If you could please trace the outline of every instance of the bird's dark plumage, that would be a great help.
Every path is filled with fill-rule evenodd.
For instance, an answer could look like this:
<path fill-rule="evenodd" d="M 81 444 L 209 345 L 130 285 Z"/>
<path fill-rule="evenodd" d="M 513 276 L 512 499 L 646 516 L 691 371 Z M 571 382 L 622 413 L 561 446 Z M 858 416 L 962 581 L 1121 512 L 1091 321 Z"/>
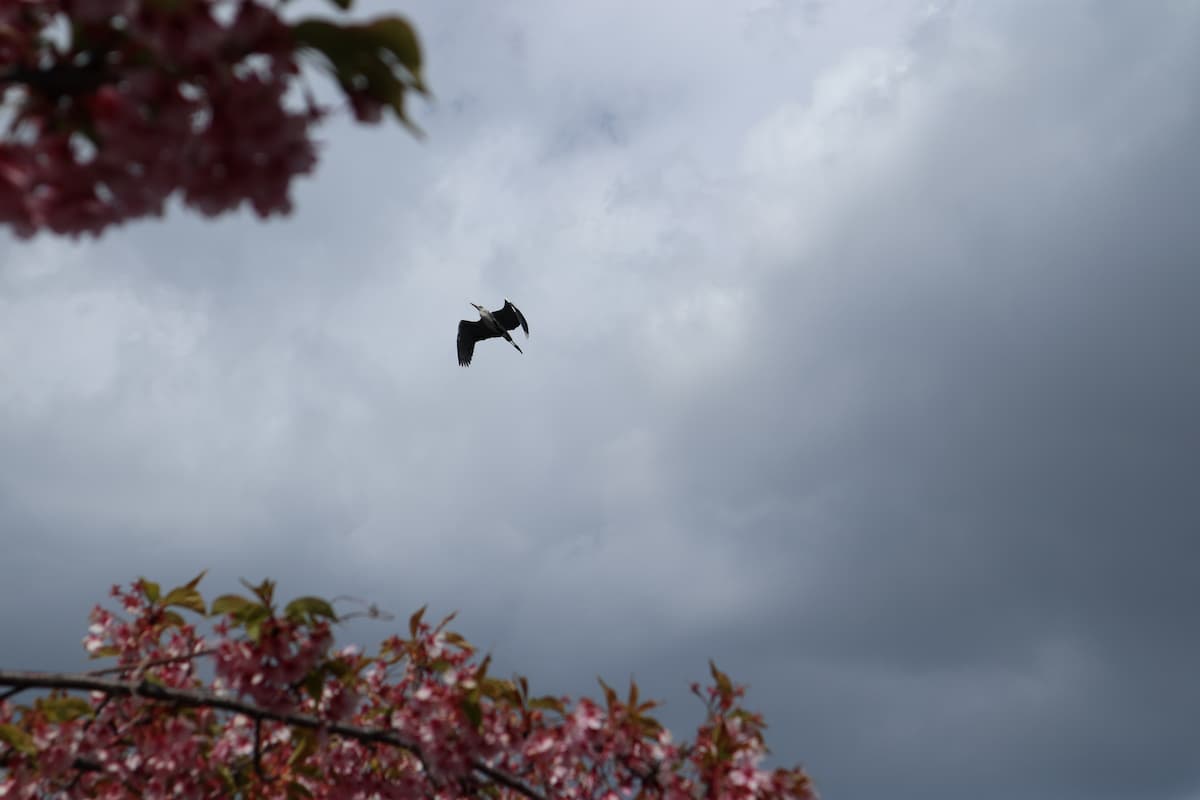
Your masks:
<path fill-rule="evenodd" d="M 462 319 L 459 324 L 457 341 L 458 359 L 459 365 L 465 367 L 471 363 L 475 342 L 499 336 L 499 333 L 490 331 L 482 320 L 472 322 Z"/>
<path fill-rule="evenodd" d="M 520 326 L 527 338 L 529 335 L 529 331 L 527 321 L 521 312 L 506 298 L 504 307 L 496 311 L 492 312 L 494 318 L 507 330 L 513 330 Z"/>
<path fill-rule="evenodd" d="M 502 337 L 515 347 L 519 352 L 523 352 L 507 332 L 520 327 L 528 338 L 529 334 L 528 324 L 523 314 L 506 298 L 504 308 L 490 312 L 480 306 L 476 306 L 482 318 L 476 321 L 461 320 L 458 327 L 457 348 L 459 365 L 465 367 L 470 365 L 476 343 L 490 338 Z"/>

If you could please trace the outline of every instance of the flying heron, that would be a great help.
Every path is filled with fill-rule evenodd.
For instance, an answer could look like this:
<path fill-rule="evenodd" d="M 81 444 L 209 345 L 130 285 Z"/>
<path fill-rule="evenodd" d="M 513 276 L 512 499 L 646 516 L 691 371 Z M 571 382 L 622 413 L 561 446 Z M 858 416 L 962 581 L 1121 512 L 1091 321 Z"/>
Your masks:
<path fill-rule="evenodd" d="M 478 312 L 481 318 L 477 321 L 460 320 L 458 330 L 457 345 L 459 366 L 470 366 L 476 342 L 496 337 L 502 337 L 515 347 L 518 352 L 524 353 L 507 332 L 521 327 L 527 338 L 529 334 L 528 324 L 523 314 L 506 298 L 502 309 L 491 311 L 475 303 L 470 303 Z"/>

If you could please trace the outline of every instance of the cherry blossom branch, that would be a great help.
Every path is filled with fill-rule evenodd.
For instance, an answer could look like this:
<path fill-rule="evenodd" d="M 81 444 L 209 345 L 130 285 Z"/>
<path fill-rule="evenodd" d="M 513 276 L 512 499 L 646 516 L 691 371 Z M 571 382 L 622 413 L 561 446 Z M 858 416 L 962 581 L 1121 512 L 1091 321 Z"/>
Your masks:
<path fill-rule="evenodd" d="M 213 655 L 218 651 L 214 648 L 208 648 L 193 653 L 156 659 L 130 664 L 90 671 L 84 674 L 91 676 L 101 676 L 125 673 L 143 670 L 153 667 L 188 661 L 198 658 Z"/>
<path fill-rule="evenodd" d="M 313 715 L 272 711 L 243 701 L 219 696 L 205 691 L 170 688 L 146 681 L 135 682 L 115 680 L 88 674 L 54 673 L 0 670 L 0 686 L 7 686 L 16 691 L 31 689 L 56 689 L 100 692 L 109 696 L 146 698 L 180 706 L 217 709 L 245 715 L 259 723 L 263 720 L 279 722 L 292 727 L 314 730 L 325 730 L 335 735 L 364 743 L 384 744 L 411 753 L 424 763 L 424 757 L 417 743 L 392 731 L 381 729 L 371 729 L 323 720 Z M 546 800 L 542 794 L 519 778 L 492 767 L 480 760 L 473 760 L 473 769 L 491 780 L 532 800 Z"/>

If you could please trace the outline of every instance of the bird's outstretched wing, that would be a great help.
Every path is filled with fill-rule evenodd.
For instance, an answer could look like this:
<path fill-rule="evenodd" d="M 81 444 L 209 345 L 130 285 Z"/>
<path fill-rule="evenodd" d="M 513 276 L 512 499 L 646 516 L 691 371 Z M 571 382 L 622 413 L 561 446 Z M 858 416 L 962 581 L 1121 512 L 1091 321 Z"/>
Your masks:
<path fill-rule="evenodd" d="M 465 367 L 470 365 L 472 359 L 475 343 L 498 335 L 487 329 L 486 325 L 480 321 L 473 321 L 461 320 L 458 327 L 457 346 L 459 365 Z"/>
<path fill-rule="evenodd" d="M 492 312 L 493 318 L 507 330 L 512 330 L 520 326 L 527 337 L 529 336 L 529 330 L 527 322 L 521 311 L 506 298 L 504 308 Z"/>

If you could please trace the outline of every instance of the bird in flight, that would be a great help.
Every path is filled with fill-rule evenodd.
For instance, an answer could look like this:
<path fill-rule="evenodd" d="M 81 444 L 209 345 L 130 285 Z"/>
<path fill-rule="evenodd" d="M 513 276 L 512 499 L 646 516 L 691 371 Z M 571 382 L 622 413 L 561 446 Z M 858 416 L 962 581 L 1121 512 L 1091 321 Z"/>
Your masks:
<path fill-rule="evenodd" d="M 495 311 L 490 311 L 478 304 L 470 303 L 478 312 L 481 318 L 477 321 L 460 320 L 458 330 L 457 345 L 459 366 L 470 366 L 476 342 L 501 336 L 516 348 L 518 352 L 524 353 L 507 332 L 521 327 L 527 338 L 529 334 L 528 324 L 523 314 L 506 297 L 504 307 Z"/>

